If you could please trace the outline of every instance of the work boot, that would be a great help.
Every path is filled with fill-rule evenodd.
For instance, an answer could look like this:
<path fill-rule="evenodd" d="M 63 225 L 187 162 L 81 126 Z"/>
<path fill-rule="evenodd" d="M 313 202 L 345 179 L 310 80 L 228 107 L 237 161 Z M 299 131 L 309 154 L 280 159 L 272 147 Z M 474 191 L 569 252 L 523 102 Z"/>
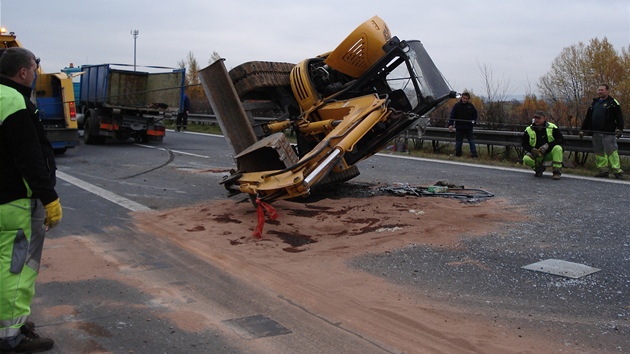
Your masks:
<path fill-rule="evenodd" d="M 594 177 L 603 178 L 607 178 L 609 175 L 610 174 L 606 171 L 601 171 L 594 176 Z"/>
<path fill-rule="evenodd" d="M 559 180 L 561 177 L 561 172 L 559 171 L 553 171 L 553 180 Z"/>
<path fill-rule="evenodd" d="M 623 179 L 623 171 L 618 171 L 620 172 L 614 172 L 614 175 L 616 179 Z"/>
<path fill-rule="evenodd" d="M 536 166 L 534 172 L 535 170 L 535 177 L 542 177 L 543 173 L 546 169 L 546 167 L 541 165 L 537 165 L 539 166 Z"/>
<path fill-rule="evenodd" d="M 33 322 L 27 321 L 20 329 L 24 337 L 16 347 L 14 347 L 10 353 L 32 353 L 41 352 L 49 350 L 54 347 L 54 342 L 52 339 L 40 337 L 34 330 L 35 326 Z"/>
<path fill-rule="evenodd" d="M 52 349 L 54 345 L 54 341 L 52 339 L 46 338 L 37 337 L 37 338 L 24 337 L 22 340 L 12 351 L 8 351 L 7 353 L 34 353 L 46 351 Z"/>

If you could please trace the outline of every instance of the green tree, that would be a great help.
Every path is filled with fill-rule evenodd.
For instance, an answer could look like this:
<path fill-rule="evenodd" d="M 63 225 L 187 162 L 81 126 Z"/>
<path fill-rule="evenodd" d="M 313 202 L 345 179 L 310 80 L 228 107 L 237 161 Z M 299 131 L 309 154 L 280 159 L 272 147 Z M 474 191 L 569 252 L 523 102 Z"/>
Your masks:
<path fill-rule="evenodd" d="M 199 64 L 192 51 L 189 51 L 184 60 L 178 62 L 178 67 L 186 69 L 186 94 L 188 95 L 191 105 L 191 111 L 197 113 L 207 113 L 211 111 L 210 106 L 200 81 L 198 74 L 200 70 Z"/>
<path fill-rule="evenodd" d="M 620 77 L 624 79 L 617 83 L 615 89 L 615 97 L 623 98 L 624 97 L 629 97 L 630 91 L 630 46 L 627 48 L 621 48 L 620 60 L 621 70 Z M 627 114 L 628 111 L 624 110 L 624 114 L 625 122 L 629 123 L 630 119 L 630 115 Z M 630 101 L 626 102 L 620 102 L 623 108 L 630 105 Z M 626 108 L 630 109 L 630 107 Z"/>
<path fill-rule="evenodd" d="M 538 87 L 544 99 L 550 102 L 552 111 L 560 115 L 555 118 L 559 122 L 564 122 L 573 127 L 579 127 L 592 98 L 596 96 L 596 89 L 602 82 L 610 85 L 613 97 L 626 97 L 630 92 L 630 76 L 630 59 L 626 50 L 622 50 L 620 55 L 606 38 L 602 39 L 594 38 L 586 45 L 581 42 L 577 44 L 563 49 L 559 56 L 555 58 L 549 71 L 539 79 Z M 630 101 L 625 106 L 621 99 L 621 105 L 626 118 L 630 112 Z"/>
<path fill-rule="evenodd" d="M 548 104 L 543 100 L 539 99 L 535 94 L 530 93 L 525 96 L 522 104 L 518 105 L 514 105 L 514 113 L 517 118 L 517 123 L 522 124 L 530 124 L 533 116 L 536 111 L 540 110 L 545 111 L 549 116 L 552 112 L 548 112 L 549 108 Z"/>
<path fill-rule="evenodd" d="M 585 55 L 587 59 L 587 68 L 593 75 L 589 93 L 596 93 L 595 89 L 599 83 L 606 83 L 615 88 L 619 83 L 625 79 L 623 76 L 623 70 L 621 62 L 621 58 L 615 50 L 611 43 L 605 38 L 601 40 L 594 38 L 585 49 Z"/>

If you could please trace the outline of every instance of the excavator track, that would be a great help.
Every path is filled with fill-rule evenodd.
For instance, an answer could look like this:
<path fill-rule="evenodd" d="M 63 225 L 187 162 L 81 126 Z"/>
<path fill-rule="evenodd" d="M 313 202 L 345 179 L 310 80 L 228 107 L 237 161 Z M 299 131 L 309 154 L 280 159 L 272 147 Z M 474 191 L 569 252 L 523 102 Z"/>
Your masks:
<path fill-rule="evenodd" d="M 317 182 L 312 188 L 316 189 L 330 185 L 345 182 L 354 178 L 360 175 L 360 171 L 356 165 L 354 165 L 349 168 L 345 170 L 340 172 L 336 172 L 332 171 L 325 177 Z"/>
<path fill-rule="evenodd" d="M 283 62 L 251 61 L 240 65 L 230 70 L 229 75 L 233 83 L 237 93 L 241 100 L 250 99 L 267 99 L 268 89 L 272 87 L 287 87 L 290 93 L 290 73 L 295 64 Z"/>

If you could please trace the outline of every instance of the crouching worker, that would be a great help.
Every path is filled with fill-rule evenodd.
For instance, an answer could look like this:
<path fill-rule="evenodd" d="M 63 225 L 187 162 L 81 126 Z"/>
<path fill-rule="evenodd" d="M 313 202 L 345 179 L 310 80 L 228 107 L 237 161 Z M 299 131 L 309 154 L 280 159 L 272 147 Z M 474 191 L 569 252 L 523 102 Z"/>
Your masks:
<path fill-rule="evenodd" d="M 556 125 L 547 121 L 545 113 L 541 111 L 536 111 L 532 124 L 526 128 L 523 137 L 522 147 L 526 153 L 523 158 L 523 164 L 532 168 L 535 173 L 535 177 L 541 177 L 546 168 L 545 164 L 551 162 L 554 181 L 560 179 L 563 159 L 563 150 L 561 145 L 564 143 L 564 138 Z"/>

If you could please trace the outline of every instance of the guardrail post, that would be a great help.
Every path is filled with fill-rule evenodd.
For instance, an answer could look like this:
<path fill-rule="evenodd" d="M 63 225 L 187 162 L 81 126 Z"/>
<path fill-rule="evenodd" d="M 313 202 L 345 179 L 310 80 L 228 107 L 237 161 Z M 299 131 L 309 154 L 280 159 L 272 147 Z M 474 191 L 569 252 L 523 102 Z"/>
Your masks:
<path fill-rule="evenodd" d="M 258 140 L 226 69 L 224 63 L 224 59 L 220 59 L 198 72 L 199 77 L 212 109 L 216 116 L 220 127 L 227 142 L 234 152 L 234 157 L 250 146 L 257 142 Z"/>

